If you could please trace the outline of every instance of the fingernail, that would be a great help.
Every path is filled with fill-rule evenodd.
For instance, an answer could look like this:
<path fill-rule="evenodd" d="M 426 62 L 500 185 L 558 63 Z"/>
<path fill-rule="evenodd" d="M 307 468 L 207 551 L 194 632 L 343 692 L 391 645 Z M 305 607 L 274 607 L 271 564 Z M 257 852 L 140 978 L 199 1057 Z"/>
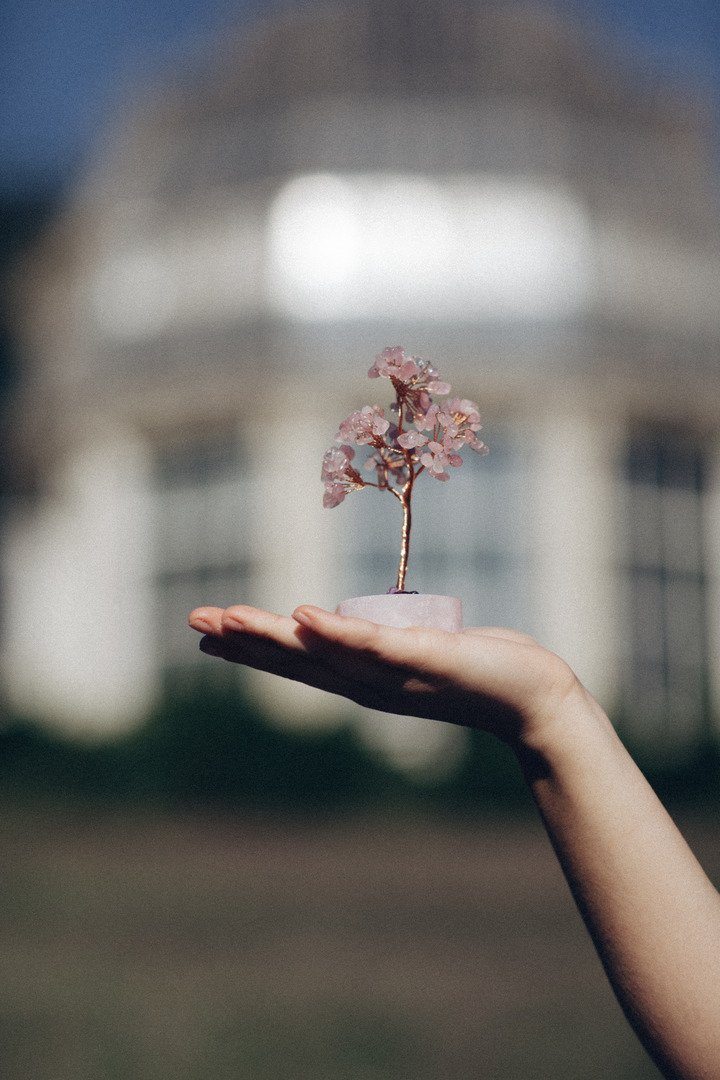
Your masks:
<path fill-rule="evenodd" d="M 291 616 L 300 624 L 309 626 L 314 624 L 318 618 L 327 617 L 330 613 L 322 609 L 312 605 L 303 605 L 295 610 Z"/>
<path fill-rule="evenodd" d="M 207 612 L 203 609 L 194 609 L 188 617 L 188 622 L 191 627 L 204 631 L 208 631 L 212 632 L 213 626 L 211 619 Z"/>

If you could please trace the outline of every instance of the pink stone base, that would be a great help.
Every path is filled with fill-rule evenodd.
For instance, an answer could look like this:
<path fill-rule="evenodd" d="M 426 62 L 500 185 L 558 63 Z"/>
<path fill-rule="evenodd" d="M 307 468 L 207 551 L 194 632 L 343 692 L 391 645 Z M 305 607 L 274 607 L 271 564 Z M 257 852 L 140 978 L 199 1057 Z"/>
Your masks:
<path fill-rule="evenodd" d="M 364 619 L 384 625 L 402 628 L 413 626 L 426 626 L 458 633 L 462 628 L 462 601 L 456 597 L 428 594 L 404 594 L 384 594 L 356 597 L 342 601 L 336 608 L 337 614 Z"/>

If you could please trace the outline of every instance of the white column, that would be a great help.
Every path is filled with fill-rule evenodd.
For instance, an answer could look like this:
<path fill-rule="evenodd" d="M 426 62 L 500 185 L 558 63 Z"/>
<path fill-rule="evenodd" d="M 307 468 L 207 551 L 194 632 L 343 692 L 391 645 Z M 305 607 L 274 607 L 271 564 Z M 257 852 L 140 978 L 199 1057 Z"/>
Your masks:
<path fill-rule="evenodd" d="M 540 641 L 567 660 L 587 687 L 610 709 L 618 693 L 623 642 L 619 566 L 619 503 L 621 492 L 617 461 L 618 431 L 608 424 L 606 411 L 597 407 L 592 411 L 571 406 L 539 416 L 534 466 L 531 526 L 534 561 L 532 578 Z"/>
<path fill-rule="evenodd" d="M 12 705 L 23 715 L 32 715 L 95 735 L 144 718 L 157 690 L 149 570 L 151 551 L 147 489 L 147 459 L 143 445 L 127 433 L 107 431 L 78 446 L 58 477 L 53 501 L 10 517 L 3 547 L 5 677 Z"/>
<path fill-rule="evenodd" d="M 316 391 L 297 386 L 278 391 L 270 418 L 265 417 L 251 429 L 244 429 L 244 439 L 253 460 L 254 519 L 253 558 L 256 569 L 254 576 L 254 600 L 259 606 L 286 615 L 301 603 L 311 603 L 331 609 L 339 602 L 339 558 L 337 524 L 332 512 L 322 507 L 321 462 L 340 417 L 332 401 L 319 401 Z M 280 720 L 305 724 L 328 722 L 348 713 L 347 701 L 295 683 L 260 673 L 250 675 L 252 687 Z"/>

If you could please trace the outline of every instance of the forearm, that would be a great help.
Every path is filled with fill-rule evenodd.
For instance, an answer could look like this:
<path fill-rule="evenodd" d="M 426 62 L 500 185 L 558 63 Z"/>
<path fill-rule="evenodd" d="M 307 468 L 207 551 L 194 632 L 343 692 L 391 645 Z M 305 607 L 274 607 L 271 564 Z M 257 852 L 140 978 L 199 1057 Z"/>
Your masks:
<path fill-rule="evenodd" d="M 691 1080 L 720 1077 L 720 898 L 662 805 L 622 745 L 600 707 L 579 687 L 543 738 L 517 746 L 518 757 L 572 891 L 624 1010 L 654 1059 L 668 1076 Z"/>
<path fill-rule="evenodd" d="M 690 1080 L 716 1080 L 720 1075 L 720 899 L 667 814 L 620 743 L 606 717 L 560 659 L 523 634 L 502 628 L 468 628 L 458 635 L 416 627 L 401 630 L 340 616 L 306 604 L 295 610 L 292 619 L 240 605 L 226 609 L 198 608 L 190 618 L 214 654 L 337 693 L 370 707 L 490 729 L 514 745 L 569 882 L 624 1009 L 654 1058 L 669 1076 Z M 547 704 L 539 710 L 528 710 L 528 702 Z"/>

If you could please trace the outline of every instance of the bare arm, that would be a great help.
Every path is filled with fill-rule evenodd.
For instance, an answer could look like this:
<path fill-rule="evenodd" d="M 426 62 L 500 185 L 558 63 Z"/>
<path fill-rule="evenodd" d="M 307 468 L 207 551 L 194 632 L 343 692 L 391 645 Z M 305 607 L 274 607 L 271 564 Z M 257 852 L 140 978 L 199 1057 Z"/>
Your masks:
<path fill-rule="evenodd" d="M 692 1080 L 720 1078 L 720 898 L 683 838 L 627 752 L 600 707 L 580 688 L 578 701 L 568 702 L 564 732 L 517 747 L 518 756 L 565 874 L 618 999 L 646 1049 L 666 1076 Z"/>
<path fill-rule="evenodd" d="M 720 899 L 665 810 L 621 744 L 604 713 L 561 660 L 524 635 L 498 628 L 470 629 L 458 635 L 416 628 L 400 631 L 302 606 L 291 620 L 247 607 L 198 609 L 189 620 L 205 636 L 200 645 L 206 652 L 317 686 L 372 707 L 482 728 L 502 737 L 515 751 L 571 888 L 618 997 L 632 1025 L 665 1075 L 682 1080 L 716 1080 L 720 1075 Z"/>

